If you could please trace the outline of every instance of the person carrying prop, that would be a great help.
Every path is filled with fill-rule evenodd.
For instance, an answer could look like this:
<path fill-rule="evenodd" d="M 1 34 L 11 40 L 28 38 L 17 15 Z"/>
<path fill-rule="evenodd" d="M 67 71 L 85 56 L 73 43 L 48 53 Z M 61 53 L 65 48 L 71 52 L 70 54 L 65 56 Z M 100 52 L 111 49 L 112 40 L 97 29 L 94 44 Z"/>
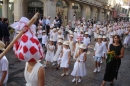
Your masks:
<path fill-rule="evenodd" d="M 27 83 L 26 82 L 26 86 L 44 86 L 44 70 L 41 63 L 37 62 L 42 59 L 43 59 L 44 56 L 42 47 L 40 43 L 35 35 L 35 30 L 36 26 L 34 25 L 32 25 L 28 26 L 29 22 L 28 18 L 22 17 L 19 22 L 16 22 L 11 25 L 11 27 L 15 28 L 15 30 L 20 30 L 24 31 L 24 32 L 20 38 L 14 43 L 14 45 L 13 49 L 17 58 L 22 61 L 25 61 L 26 63 L 24 74 L 25 79 Z"/>
<path fill-rule="evenodd" d="M 9 64 L 7 59 L 6 56 L 3 56 L 2 60 L 1 58 L 0 61 L 0 86 L 7 86 L 6 83 L 7 85 L 8 75 L 8 68 Z M 1 40 L 0 43 L 0 55 L 5 49 L 5 45 Z"/>

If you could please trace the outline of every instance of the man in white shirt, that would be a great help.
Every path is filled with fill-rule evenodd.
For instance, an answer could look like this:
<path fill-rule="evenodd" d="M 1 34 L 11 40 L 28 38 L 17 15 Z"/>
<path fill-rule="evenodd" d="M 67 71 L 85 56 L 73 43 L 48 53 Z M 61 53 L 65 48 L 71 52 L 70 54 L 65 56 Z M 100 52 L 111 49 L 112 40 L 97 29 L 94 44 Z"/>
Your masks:
<path fill-rule="evenodd" d="M 98 41 L 95 45 L 94 49 L 95 51 L 94 56 L 95 64 L 95 68 L 94 72 L 100 72 L 101 68 L 100 64 L 101 58 L 103 54 L 104 50 L 104 46 L 102 42 L 102 36 L 100 34 L 98 37 Z"/>
<path fill-rule="evenodd" d="M 89 26 L 88 32 L 90 40 L 91 42 L 92 30 L 92 26 Z"/>
<path fill-rule="evenodd" d="M 0 86 L 7 86 L 6 83 L 7 85 L 8 75 L 8 61 L 6 57 L 4 55 L 3 57 L 0 61 Z M 5 45 L 1 40 L 0 43 L 0 55 L 5 49 Z"/>
<path fill-rule="evenodd" d="M 49 34 L 50 28 L 50 21 L 51 17 L 49 15 L 48 18 L 46 21 L 46 25 L 47 35 Z"/>
<path fill-rule="evenodd" d="M 88 32 L 85 32 L 85 36 L 83 40 L 83 44 L 86 45 L 86 53 L 88 49 L 88 45 L 90 44 L 90 38 L 88 36 Z"/>

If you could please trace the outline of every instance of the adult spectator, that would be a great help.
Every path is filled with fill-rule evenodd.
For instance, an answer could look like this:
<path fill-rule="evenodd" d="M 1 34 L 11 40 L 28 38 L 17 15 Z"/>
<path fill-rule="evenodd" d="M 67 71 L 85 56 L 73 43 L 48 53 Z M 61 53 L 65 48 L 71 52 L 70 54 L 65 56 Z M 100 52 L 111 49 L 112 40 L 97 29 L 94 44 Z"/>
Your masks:
<path fill-rule="evenodd" d="M 3 56 L 2 60 L 1 58 L 0 61 L 0 86 L 7 86 L 6 83 L 7 85 L 8 75 L 8 66 L 9 64 L 7 59 L 6 56 Z M 5 45 L 1 40 L 0 43 L 0 55 L 5 49 Z"/>
<path fill-rule="evenodd" d="M 4 39 L 4 42 L 6 46 L 7 47 L 10 41 L 9 37 L 10 37 L 8 26 L 8 19 L 6 18 L 4 18 L 2 26 L 3 35 Z"/>
<path fill-rule="evenodd" d="M 114 51 L 116 53 L 115 56 L 116 54 L 115 58 L 114 58 L 109 62 L 106 64 L 106 68 L 104 76 L 103 81 L 101 86 L 105 86 L 106 82 L 106 81 L 110 82 L 110 85 L 113 86 L 114 82 L 114 79 L 117 79 L 119 69 L 121 64 L 121 60 L 124 56 L 124 48 L 121 42 L 120 36 L 119 35 L 115 35 L 113 39 L 113 44 L 110 45 L 108 51 L 109 52 Z M 109 58 L 110 57 L 106 58 L 109 59 Z"/>
<path fill-rule="evenodd" d="M 49 34 L 50 28 L 50 21 L 51 17 L 49 15 L 46 21 L 46 26 L 47 36 Z"/>
<path fill-rule="evenodd" d="M 58 19 L 59 18 L 55 17 L 53 23 L 54 24 L 54 28 L 57 28 L 58 24 Z"/>
<path fill-rule="evenodd" d="M 61 17 L 58 17 L 57 22 L 58 20 L 58 26 L 60 29 L 62 22 L 62 21 Z"/>
<path fill-rule="evenodd" d="M 43 30 L 47 29 L 46 28 L 46 17 L 44 17 L 42 21 Z"/>
<path fill-rule="evenodd" d="M 2 27 L 2 18 L 0 18 L 0 40 L 2 41 L 3 34 Z"/>

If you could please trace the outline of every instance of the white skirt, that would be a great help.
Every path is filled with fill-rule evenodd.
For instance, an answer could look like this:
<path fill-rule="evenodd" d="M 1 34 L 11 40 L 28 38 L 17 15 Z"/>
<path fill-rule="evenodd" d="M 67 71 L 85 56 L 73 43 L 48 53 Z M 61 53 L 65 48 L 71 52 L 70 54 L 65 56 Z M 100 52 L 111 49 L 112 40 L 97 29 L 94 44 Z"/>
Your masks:
<path fill-rule="evenodd" d="M 50 52 L 48 50 L 45 58 L 46 61 L 53 62 L 54 54 L 54 52 Z"/>
<path fill-rule="evenodd" d="M 126 36 L 124 40 L 124 44 L 128 44 L 129 40 L 130 40 L 130 36 Z"/>
<path fill-rule="evenodd" d="M 53 60 L 56 61 L 58 61 L 60 55 L 60 51 L 57 51 L 55 55 Z"/>
<path fill-rule="evenodd" d="M 68 57 L 64 57 L 64 55 L 61 59 L 61 62 L 60 67 L 63 68 L 68 68 L 69 66 L 68 61 Z"/>
<path fill-rule="evenodd" d="M 84 62 L 80 62 L 76 61 L 74 65 L 74 68 L 71 74 L 72 76 L 83 77 L 87 75 L 85 64 Z"/>

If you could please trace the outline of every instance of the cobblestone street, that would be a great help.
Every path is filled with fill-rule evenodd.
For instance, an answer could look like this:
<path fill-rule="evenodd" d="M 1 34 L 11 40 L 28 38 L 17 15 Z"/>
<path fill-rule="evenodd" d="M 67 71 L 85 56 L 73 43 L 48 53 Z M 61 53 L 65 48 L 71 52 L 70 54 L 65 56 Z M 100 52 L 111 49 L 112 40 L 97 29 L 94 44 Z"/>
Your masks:
<path fill-rule="evenodd" d="M 94 61 L 92 56 L 93 54 L 93 45 L 90 45 L 89 48 L 89 50 L 87 54 L 87 60 L 86 64 L 87 72 L 87 76 L 83 78 L 82 77 L 82 82 L 77 85 L 76 84 L 71 82 L 73 78 L 71 75 L 63 77 L 59 76 L 62 74 L 62 69 L 57 71 L 55 71 L 55 68 L 51 65 L 53 64 L 49 64 L 47 68 L 45 70 L 46 74 L 45 72 L 45 86 L 100 86 L 102 81 L 105 69 L 105 61 L 102 65 L 102 68 L 100 73 L 93 73 L 94 67 Z M 24 73 L 23 75 L 25 63 L 18 60 L 15 56 L 13 51 L 11 49 L 11 51 L 6 54 L 8 55 L 6 55 L 9 61 L 9 75 L 8 86 L 25 86 L 25 82 L 26 84 L 24 77 Z M 129 78 L 130 72 L 130 53 L 129 53 L 130 51 L 127 49 L 125 49 L 125 56 L 122 60 L 121 69 L 120 67 L 119 74 L 117 82 L 115 79 L 115 85 L 113 86 L 130 86 L 130 81 L 129 83 L 130 77 Z M 71 64 L 69 68 L 71 74 L 72 69 L 73 71 L 73 66 L 74 62 L 75 61 L 71 60 Z M 106 86 L 110 86 L 108 82 Z"/>

